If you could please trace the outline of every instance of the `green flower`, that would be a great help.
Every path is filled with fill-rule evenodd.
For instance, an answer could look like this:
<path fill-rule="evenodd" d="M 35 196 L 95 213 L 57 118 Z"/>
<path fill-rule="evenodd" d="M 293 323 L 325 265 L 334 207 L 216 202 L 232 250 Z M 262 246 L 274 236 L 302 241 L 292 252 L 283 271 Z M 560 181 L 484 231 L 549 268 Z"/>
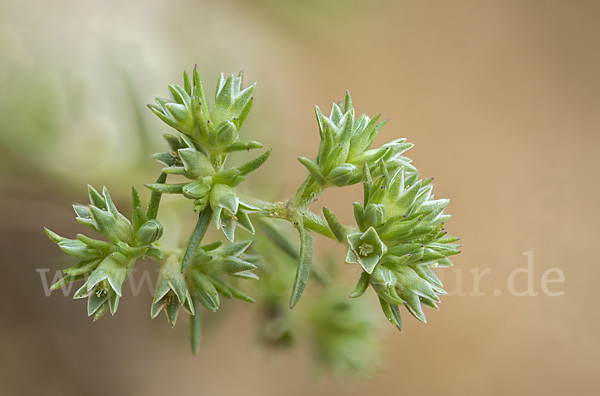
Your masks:
<path fill-rule="evenodd" d="M 163 309 L 171 326 L 175 326 L 179 311 L 182 306 L 189 314 L 194 315 L 194 307 L 191 296 L 187 288 L 184 275 L 181 271 L 181 265 L 176 254 L 172 254 L 167 257 L 160 270 L 154 295 L 151 308 L 151 317 L 155 318 Z"/>
<path fill-rule="evenodd" d="M 95 321 L 110 309 L 112 315 L 116 312 L 121 294 L 122 285 L 130 272 L 137 258 L 144 256 L 148 256 L 160 259 L 162 255 L 161 250 L 153 244 L 162 236 L 163 227 L 156 219 L 148 219 L 141 207 L 140 198 L 136 189 L 132 189 L 133 203 L 132 220 L 127 219 L 117 209 L 105 187 L 101 196 L 93 187 L 88 186 L 91 205 L 73 205 L 78 221 L 105 236 L 108 241 L 97 240 L 81 234 L 77 234 L 77 239 L 64 238 L 47 229 L 47 236 L 67 254 L 79 260 L 76 265 L 62 270 L 66 275 L 52 286 L 53 291 L 75 281 L 86 280 L 82 287 L 75 293 L 74 298 L 88 298 L 88 315 L 94 315 Z"/>
<path fill-rule="evenodd" d="M 370 227 L 365 233 L 355 233 L 348 235 L 347 240 L 348 240 L 349 248 L 346 258 L 346 263 L 359 263 L 367 273 L 371 273 L 379 261 L 388 250 L 386 245 L 381 240 L 379 236 L 373 227 Z"/>
<path fill-rule="evenodd" d="M 231 206 L 231 202 L 227 202 L 224 204 L 217 202 L 213 208 L 213 219 L 217 229 L 221 229 L 229 241 L 233 242 L 235 230 L 238 224 L 250 233 L 254 234 L 255 230 L 253 225 L 250 220 L 249 214 L 259 211 L 260 209 L 243 201 L 236 197 L 236 204 Z"/>
<path fill-rule="evenodd" d="M 89 277 L 82 287 L 75 292 L 74 299 L 84 298 L 88 298 L 88 316 L 94 315 L 94 320 L 100 319 L 109 308 L 113 316 L 116 312 L 122 292 L 122 285 L 127 277 L 132 267 L 133 262 L 120 253 L 114 253 L 105 257 L 91 273 Z"/>
<path fill-rule="evenodd" d="M 216 311 L 220 305 L 219 295 L 229 298 L 233 297 L 248 302 L 254 302 L 254 300 L 238 289 L 223 280 L 224 275 L 246 279 L 259 279 L 250 271 L 257 269 L 255 265 L 243 259 L 241 255 L 250 245 L 253 241 L 242 241 L 228 245 L 223 245 L 219 242 L 201 246 L 196 252 L 189 267 L 185 270 L 186 283 L 192 297 L 206 308 L 212 311 Z"/>

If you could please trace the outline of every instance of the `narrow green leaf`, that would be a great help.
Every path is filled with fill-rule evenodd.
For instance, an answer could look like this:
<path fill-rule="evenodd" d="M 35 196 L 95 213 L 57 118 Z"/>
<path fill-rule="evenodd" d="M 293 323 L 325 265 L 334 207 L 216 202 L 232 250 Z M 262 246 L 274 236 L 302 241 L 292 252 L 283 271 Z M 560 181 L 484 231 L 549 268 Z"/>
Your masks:
<path fill-rule="evenodd" d="M 106 303 L 102 304 L 96 312 L 94 316 L 93 321 L 97 321 L 98 320 L 107 312 L 108 308 L 108 303 L 104 302 Z"/>
<path fill-rule="evenodd" d="M 81 262 L 77 265 L 73 267 L 67 268 L 62 271 L 69 276 L 74 276 L 85 275 L 89 273 L 95 269 L 101 261 L 101 258 L 97 258 L 97 259 L 86 261 Z"/>
<path fill-rule="evenodd" d="M 207 101 L 203 87 L 203 84 L 197 67 L 194 67 L 193 74 L 193 95 L 200 99 L 202 109 L 204 114 L 207 116 L 210 114 Z"/>
<path fill-rule="evenodd" d="M 73 204 L 73 208 L 78 218 L 91 225 L 94 225 L 93 219 L 90 208 L 87 206 L 77 204 Z"/>
<path fill-rule="evenodd" d="M 353 204 L 354 214 L 355 219 L 358 226 L 361 231 L 364 231 L 365 227 L 364 225 L 364 221 L 363 217 L 364 217 L 363 207 L 358 202 L 354 202 Z"/>
<path fill-rule="evenodd" d="M 233 295 L 229 289 L 228 285 L 224 282 L 215 276 L 211 276 L 211 281 L 217 290 L 219 294 L 229 299 L 233 297 Z"/>
<path fill-rule="evenodd" d="M 299 223 L 298 228 L 300 239 L 300 254 L 298 260 L 298 265 L 292 293 L 290 301 L 290 308 L 293 308 L 298 302 L 306 286 L 308 280 L 313 251 L 313 240 L 309 232 L 305 229 L 303 225 Z"/>
<path fill-rule="evenodd" d="M 225 153 L 237 152 L 238 151 L 243 151 L 262 148 L 263 146 L 262 144 L 256 141 L 246 140 L 244 141 L 237 141 L 232 143 L 228 145 L 227 146 L 224 150 Z"/>
<path fill-rule="evenodd" d="M 393 324 L 401 331 L 401 321 L 398 309 L 398 307 L 390 304 L 386 301 L 379 297 L 379 301 L 383 312 L 387 319 Z"/>
<path fill-rule="evenodd" d="M 110 243 L 103 241 L 94 239 L 82 234 L 77 234 L 77 239 L 82 242 L 88 246 L 103 252 L 104 253 L 109 254 L 111 250 L 112 245 Z"/>
<path fill-rule="evenodd" d="M 78 299 L 87 297 L 93 292 L 93 288 L 92 290 L 88 290 L 87 286 L 87 282 L 86 282 L 74 293 L 73 298 L 74 299 Z"/>
<path fill-rule="evenodd" d="M 344 110 L 343 108 L 344 113 L 348 112 L 349 110 L 353 109 L 352 99 L 350 94 L 348 90 L 346 92 L 344 106 Z"/>
<path fill-rule="evenodd" d="M 220 249 L 221 254 L 225 256 L 230 256 L 237 257 L 241 254 L 251 245 L 253 241 L 251 240 L 245 240 L 247 241 L 242 241 L 230 244 Z"/>
<path fill-rule="evenodd" d="M 394 317 L 396 325 L 399 331 L 403 330 L 402 329 L 402 321 L 401 316 L 399 311 L 399 307 L 394 305 L 390 305 L 390 308 Z"/>
<path fill-rule="evenodd" d="M 253 97 L 250 97 L 246 103 L 244 107 L 240 112 L 237 121 L 234 120 L 238 129 L 239 130 L 243 125 L 253 105 L 254 99 Z"/>
<path fill-rule="evenodd" d="M 134 187 L 132 187 L 132 206 L 134 209 L 138 207 L 141 207 L 141 198 L 138 190 Z"/>
<path fill-rule="evenodd" d="M 234 75 L 229 75 L 223 84 L 221 85 L 222 77 L 219 78 L 219 89 L 217 89 L 215 97 L 215 107 L 226 107 L 231 104 L 233 97 L 233 85 Z"/>
<path fill-rule="evenodd" d="M 217 291 L 215 287 L 209 279 L 197 272 L 194 272 L 192 276 L 195 283 L 197 287 L 195 295 L 204 306 L 208 309 L 214 312 L 219 308 L 220 302 Z"/>
<path fill-rule="evenodd" d="M 79 240 L 65 239 L 58 243 L 58 245 L 62 251 L 71 256 L 83 261 L 90 260 L 94 259 L 100 256 L 100 252 L 95 249 L 91 248 L 87 245 Z"/>
<path fill-rule="evenodd" d="M 192 94 L 192 87 L 190 83 L 190 79 L 188 74 L 185 70 L 183 73 L 184 88 L 187 94 L 191 96 Z"/>
<path fill-rule="evenodd" d="M 52 231 L 47 228 L 44 228 L 47 236 L 55 243 L 57 244 L 61 242 L 62 241 L 67 240 L 67 238 L 62 237 Z"/>
<path fill-rule="evenodd" d="M 88 185 L 88 190 L 91 204 L 102 210 L 107 210 L 107 207 L 104 198 L 90 185 Z"/>
<path fill-rule="evenodd" d="M 112 199 L 107 188 L 105 186 L 103 189 L 103 194 L 108 210 L 115 218 L 120 215 L 120 213 L 117 208 Z"/>
<path fill-rule="evenodd" d="M 400 305 L 404 303 L 402 299 L 397 296 L 397 293 L 393 287 L 382 289 L 376 291 L 379 297 L 392 305 Z"/>
<path fill-rule="evenodd" d="M 298 160 L 302 165 L 304 165 L 311 175 L 320 185 L 325 185 L 326 181 L 318 165 L 312 160 L 308 158 L 304 157 L 299 157 Z"/>
<path fill-rule="evenodd" d="M 54 284 L 51 286 L 51 290 L 56 290 L 62 288 L 62 287 L 71 283 L 85 278 L 85 275 L 76 275 L 70 276 L 72 275 L 67 275 L 59 280 Z"/>
<path fill-rule="evenodd" d="M 160 152 L 152 155 L 150 156 L 154 159 L 160 163 L 163 164 L 168 167 L 174 166 L 177 162 L 177 158 L 170 153 L 166 152 Z"/>
<path fill-rule="evenodd" d="M 343 226 L 338 220 L 334 213 L 327 207 L 323 207 L 324 216 L 331 230 L 335 236 L 338 241 L 339 242 L 344 244 L 347 243 L 346 237 L 347 235 L 346 227 Z"/>
<path fill-rule="evenodd" d="M 355 298 L 359 297 L 363 295 L 367 289 L 369 285 L 369 279 L 370 277 L 368 273 L 363 271 L 360 277 L 354 290 L 350 293 L 349 297 L 351 298 Z"/>
<path fill-rule="evenodd" d="M 155 192 L 161 193 L 180 194 L 183 192 L 183 187 L 189 183 L 166 184 L 160 183 L 155 183 L 153 184 L 144 184 L 144 186 Z"/>
<path fill-rule="evenodd" d="M 244 176 L 254 171 L 263 164 L 267 160 L 270 155 L 272 150 L 270 149 L 258 157 L 238 167 L 237 168 L 242 176 Z"/>
<path fill-rule="evenodd" d="M 409 290 L 404 290 L 401 296 L 406 303 L 405 305 L 408 310 L 414 317 L 423 322 L 426 323 L 426 318 L 422 310 L 422 309 L 419 297 L 417 294 Z"/>
<path fill-rule="evenodd" d="M 114 315 L 116 312 L 117 311 L 120 299 L 120 297 L 118 294 L 114 293 L 113 292 L 110 296 L 108 301 L 111 314 L 112 315 Z"/>
<path fill-rule="evenodd" d="M 231 273 L 237 273 L 239 272 L 253 270 L 257 268 L 254 264 L 248 262 L 236 257 L 229 257 L 224 260 L 222 268 L 224 272 Z"/>
<path fill-rule="evenodd" d="M 366 207 L 369 201 L 370 195 L 371 195 L 372 183 L 372 179 L 368 164 L 363 164 L 363 193 L 364 199 L 363 206 Z"/>
<path fill-rule="evenodd" d="M 232 293 L 233 297 L 239 299 L 239 300 L 251 303 L 255 303 L 255 300 L 238 289 L 233 287 L 230 285 L 228 285 L 229 289 Z"/>
<path fill-rule="evenodd" d="M 320 216 L 316 214 L 309 210 L 299 210 L 299 213 L 301 216 L 303 224 L 306 229 L 311 230 L 331 239 L 335 240 L 335 236 L 330 229 L 326 221 Z"/>
<path fill-rule="evenodd" d="M 240 278 L 245 279 L 259 280 L 259 278 L 255 273 L 247 271 L 243 271 L 241 272 L 230 274 L 232 276 Z"/>

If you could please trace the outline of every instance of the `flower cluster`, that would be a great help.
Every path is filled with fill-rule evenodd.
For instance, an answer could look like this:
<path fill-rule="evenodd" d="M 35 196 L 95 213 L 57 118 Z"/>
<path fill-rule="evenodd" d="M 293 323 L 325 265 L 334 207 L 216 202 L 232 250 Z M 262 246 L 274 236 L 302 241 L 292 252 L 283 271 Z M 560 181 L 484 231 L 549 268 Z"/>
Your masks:
<path fill-rule="evenodd" d="M 237 77 L 229 76 L 226 80 L 222 73 L 219 78 L 215 95 L 215 104 L 211 112 L 209 108 L 201 79 L 198 70 L 194 67 L 191 83 L 187 73 L 184 73 L 184 86 L 170 85 L 171 100 L 155 97 L 158 106 L 151 104 L 147 106 L 163 121 L 206 149 L 210 149 L 211 154 L 215 154 L 215 163 L 223 159 L 217 156 L 233 152 L 262 147 L 260 143 L 253 141 L 236 141 L 240 130 L 249 113 L 253 103 L 253 92 L 257 83 L 242 89 L 243 77 L 241 73 Z"/>
<path fill-rule="evenodd" d="M 401 324 L 398 306 L 404 304 L 411 314 L 421 321 L 426 321 L 421 304 L 435 308 L 441 294 L 446 294 L 440 281 L 432 269 L 453 265 L 447 257 L 459 253 L 459 245 L 454 243 L 459 239 L 448 235 L 443 229 L 445 222 L 450 216 L 443 213 L 449 201 L 445 199 L 435 200 L 432 194 L 431 179 L 417 181 L 417 174 L 407 175 L 402 167 L 390 175 L 384 163 L 380 163 L 380 176 L 373 181 L 367 167 L 364 168 L 364 204 L 355 203 L 354 212 L 358 230 L 351 232 L 344 230 L 349 248 L 346 259 L 347 263 L 358 264 L 362 267 L 363 273 L 355 290 L 351 296 L 358 297 L 371 285 L 379 297 L 382 308 L 388 319 L 400 328 Z M 330 223 L 336 228 L 335 222 Z"/>
<path fill-rule="evenodd" d="M 228 298 L 235 298 L 248 302 L 255 302 L 252 298 L 223 280 L 222 276 L 226 275 L 243 279 L 259 279 L 252 271 L 257 266 L 243 258 L 243 253 L 253 242 L 248 240 L 221 246 L 221 241 L 201 246 L 197 251 L 186 274 L 188 283 L 193 297 L 197 299 L 202 305 L 211 311 L 216 311 L 220 305 L 219 295 Z"/>
<path fill-rule="evenodd" d="M 221 228 L 228 239 L 234 241 L 234 234 L 237 223 L 253 234 L 254 228 L 247 215 L 259 209 L 238 198 L 233 188 L 245 180 L 245 176 L 254 171 L 266 161 L 270 154 L 270 150 L 256 158 L 240 166 L 224 169 L 224 164 L 228 154 L 232 152 L 261 148 L 261 144 L 255 141 L 238 141 L 239 132 L 252 106 L 252 96 L 256 83 L 242 90 L 242 75 L 225 78 L 222 73 L 217 84 L 214 108 L 209 109 L 198 70 L 194 68 L 192 84 L 184 72 L 184 86 L 169 85 L 172 100 L 156 97 L 157 104 L 148 106 L 160 119 L 182 133 L 178 136 L 164 135 L 170 151 L 154 154 L 154 158 L 165 166 L 162 173 L 185 176 L 190 182 L 171 184 L 163 183 L 145 184 L 149 189 L 162 193 L 181 194 L 194 202 L 194 209 L 199 212 L 210 206 L 217 229 Z"/>
<path fill-rule="evenodd" d="M 316 181 L 324 186 L 335 186 L 340 187 L 359 183 L 362 179 L 362 168 L 366 164 L 372 172 L 376 175 L 378 161 L 384 161 L 389 170 L 404 168 L 406 172 L 416 173 L 416 169 L 410 165 L 410 160 L 400 154 L 412 147 L 412 143 L 407 143 L 405 139 L 397 139 L 376 149 L 370 149 L 378 133 L 388 120 L 379 122 L 381 114 L 371 119 L 364 113 L 355 120 L 355 112 L 349 92 L 346 92 L 345 102 L 334 103 L 329 117 L 325 117 L 317 105 L 315 109 L 321 140 L 317 157 L 315 161 L 301 156 L 299 160 L 305 166 Z"/>
<path fill-rule="evenodd" d="M 243 241 L 223 246 L 222 241 L 200 246 L 195 253 L 190 266 L 182 273 L 181 268 L 181 261 L 176 253 L 168 256 L 160 270 L 151 310 L 151 317 L 155 318 L 163 309 L 171 325 L 175 325 L 179 310 L 182 306 L 191 315 L 200 315 L 194 308 L 199 303 L 209 310 L 214 312 L 220 307 L 219 295 L 228 298 L 235 298 L 248 302 L 255 302 L 252 298 L 222 279 L 224 275 L 247 279 L 259 279 L 251 271 L 257 267 L 239 256 L 250 246 L 251 241 Z"/>
<path fill-rule="evenodd" d="M 162 236 L 163 227 L 157 220 L 148 218 L 146 214 L 141 208 L 140 196 L 134 187 L 133 192 L 133 201 L 132 222 L 118 211 L 105 187 L 101 196 L 92 186 L 89 186 L 90 205 L 73 205 L 78 221 L 103 235 L 108 241 L 97 240 L 78 233 L 77 239 L 64 238 L 46 228 L 47 236 L 60 247 L 66 254 L 79 260 L 78 264 L 63 271 L 66 275 L 51 287 L 57 289 L 75 281 L 86 279 L 85 283 L 76 291 L 74 298 L 88 298 L 88 315 L 94 315 L 95 321 L 110 309 L 112 315 L 116 312 L 122 292 L 122 285 L 138 257 L 146 256 L 162 259 L 162 253 L 154 243 Z"/>

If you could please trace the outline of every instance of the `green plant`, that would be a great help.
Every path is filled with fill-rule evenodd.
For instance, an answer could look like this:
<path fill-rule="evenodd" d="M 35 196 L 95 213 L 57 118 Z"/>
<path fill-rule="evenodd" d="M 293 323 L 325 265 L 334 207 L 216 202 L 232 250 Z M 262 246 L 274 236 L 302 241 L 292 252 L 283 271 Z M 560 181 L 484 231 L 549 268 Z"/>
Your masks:
<path fill-rule="evenodd" d="M 67 239 L 47 230 L 48 236 L 66 253 L 80 262 L 64 270 L 65 276 L 54 285 L 54 290 L 75 281 L 85 281 L 74 298 L 88 298 L 88 314 L 98 319 L 108 311 L 115 314 L 122 294 L 122 286 L 139 258 L 150 257 L 161 267 L 150 311 L 153 318 L 163 310 L 174 327 L 181 307 L 190 315 L 192 349 L 195 354 L 199 346 L 202 308 L 216 312 L 223 298 L 235 298 L 248 302 L 255 301 L 241 289 L 240 280 L 256 280 L 254 288 L 264 308 L 262 340 L 271 345 L 287 346 L 294 343 L 296 327 L 310 327 L 320 361 L 341 371 L 365 371 L 366 345 L 371 345 L 373 328 L 368 306 L 354 304 L 340 297 L 340 287 L 330 280 L 338 277 L 339 270 L 312 265 L 314 233 L 324 236 L 347 246 L 346 263 L 359 265 L 363 272 L 350 298 L 360 297 L 370 285 L 375 291 L 385 317 L 401 329 L 399 306 L 405 306 L 418 320 L 425 321 L 422 304 L 435 308 L 444 289 L 432 269 L 451 265 L 448 256 L 458 253 L 457 239 L 446 234 L 442 227 L 449 216 L 443 213 L 449 200 L 433 200 L 431 179 L 419 180 L 416 168 L 401 154 L 413 146 L 402 138 L 371 150 L 376 135 L 386 122 L 363 114 L 357 118 L 349 92 L 326 117 L 316 106 L 316 113 L 321 141 L 316 159 L 298 158 L 308 171 L 308 175 L 293 197 L 281 202 L 267 202 L 256 199 L 244 200 L 238 196 L 237 186 L 267 161 L 270 150 L 238 166 L 227 167 L 228 156 L 263 148 L 257 141 L 239 139 L 239 134 L 252 107 L 255 84 L 244 88 L 241 76 L 219 77 L 213 107 L 209 106 L 198 70 L 194 69 L 191 78 L 184 72 L 184 86 L 169 85 L 171 99 L 156 98 L 157 104 L 147 106 L 178 133 L 164 135 L 168 150 L 152 156 L 164 166 L 156 182 L 144 185 L 152 192 L 145 210 L 138 191 L 133 187 L 131 220 L 119 212 L 105 188 L 101 193 L 89 186 L 90 206 L 74 205 L 78 221 L 101 234 L 105 240 L 95 239 L 80 234 L 74 239 Z M 196 226 L 184 249 L 168 248 L 158 243 L 164 230 L 157 218 L 162 194 L 176 194 L 190 201 L 189 210 L 197 215 Z M 324 207 L 322 217 L 309 209 L 326 189 L 343 187 L 362 182 L 364 189 L 363 203 L 354 203 L 355 226 L 341 224 L 331 209 Z M 311 275 L 321 288 L 315 303 L 307 305 L 301 320 L 282 308 L 282 301 L 289 292 L 288 281 L 294 281 L 288 307 L 296 307 Z M 282 219 L 292 224 L 300 239 L 299 251 L 281 228 L 270 219 Z M 204 237 L 211 223 L 223 233 L 228 243 L 205 241 Z M 260 231 L 252 240 L 236 240 L 238 226 L 251 234 Z M 286 264 L 286 260 L 296 261 L 296 268 Z M 178 179 L 167 184 L 167 177 Z"/>

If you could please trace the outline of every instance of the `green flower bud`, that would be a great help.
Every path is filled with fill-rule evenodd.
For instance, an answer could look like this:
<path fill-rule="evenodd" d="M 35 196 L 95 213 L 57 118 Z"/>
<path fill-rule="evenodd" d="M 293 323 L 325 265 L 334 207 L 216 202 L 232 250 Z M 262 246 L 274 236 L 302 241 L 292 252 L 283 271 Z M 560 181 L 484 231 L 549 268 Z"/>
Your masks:
<path fill-rule="evenodd" d="M 384 205 L 380 204 L 368 204 L 364 211 L 364 215 L 363 217 L 365 224 L 369 226 L 378 227 L 382 224 L 385 219 L 386 209 Z"/>
<path fill-rule="evenodd" d="M 209 177 L 201 179 L 189 183 L 184 186 L 182 190 L 184 196 L 188 198 L 197 200 L 198 201 L 206 201 L 211 190 L 212 179 Z"/>
<path fill-rule="evenodd" d="M 357 166 L 345 163 L 336 167 L 328 174 L 327 179 L 331 181 L 334 185 L 340 187 L 347 186 L 353 178 Z"/>
<path fill-rule="evenodd" d="M 148 244 L 156 241 L 162 237 L 163 231 L 163 227 L 161 223 L 156 220 L 152 219 L 144 223 L 136 233 L 136 239 L 143 244 Z"/>
<path fill-rule="evenodd" d="M 221 124 L 217 130 L 217 138 L 218 142 L 222 145 L 227 145 L 233 142 L 236 138 L 238 134 L 237 128 L 236 128 L 235 124 L 230 121 L 226 121 L 222 124 Z"/>

